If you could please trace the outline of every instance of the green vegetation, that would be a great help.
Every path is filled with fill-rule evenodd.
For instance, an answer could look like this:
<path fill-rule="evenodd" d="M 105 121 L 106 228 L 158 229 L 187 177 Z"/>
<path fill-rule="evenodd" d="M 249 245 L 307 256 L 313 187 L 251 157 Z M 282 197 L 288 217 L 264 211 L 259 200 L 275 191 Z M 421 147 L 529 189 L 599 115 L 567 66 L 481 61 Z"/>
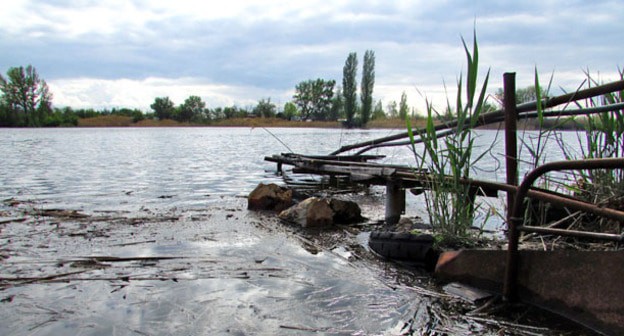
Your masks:
<path fill-rule="evenodd" d="M 309 80 L 299 83 L 296 87 L 294 98 L 295 104 L 299 107 L 301 118 L 305 120 L 309 119 L 316 120 L 330 120 L 329 114 L 331 110 L 332 101 L 334 92 L 335 80 L 324 80 L 319 78 L 315 80 Z"/>
<path fill-rule="evenodd" d="M 123 108 L 101 109 L 75 109 L 71 107 L 56 108 L 52 106 L 52 96 L 45 81 L 41 79 L 33 66 L 12 68 L 8 70 L 6 79 L 0 75 L 0 127 L 110 126 L 215 125 L 232 124 L 234 120 L 241 121 L 247 118 L 281 119 L 294 122 L 299 121 L 329 121 L 336 122 L 344 120 L 343 127 L 398 127 L 404 118 L 400 120 L 396 102 L 390 102 L 384 110 L 382 101 L 373 99 L 375 76 L 375 52 L 368 49 L 364 55 L 362 79 L 360 89 L 360 99 L 358 104 L 357 68 L 358 64 L 356 52 L 350 53 L 345 63 L 343 75 L 342 87 L 336 85 L 336 80 L 319 78 L 302 81 L 296 85 L 292 101 L 286 102 L 283 107 L 273 104 L 270 97 L 260 99 L 255 106 L 232 106 L 209 108 L 199 95 L 190 95 L 182 104 L 177 105 L 168 97 L 156 97 L 150 106 L 151 110 L 146 112 L 136 109 Z M 401 111 L 409 111 L 404 92 L 401 98 Z M 254 124 L 276 125 L 272 119 Z M 288 126 L 300 127 L 298 123 L 286 124 Z"/>
<path fill-rule="evenodd" d="M 0 75 L 0 90 L 2 94 L 0 101 L 0 126 L 40 127 L 46 125 L 53 116 L 51 106 L 51 95 L 45 81 L 40 78 L 35 68 L 30 65 L 26 67 L 13 67 L 8 70 L 6 79 Z"/>
<path fill-rule="evenodd" d="M 524 88 L 518 88 L 516 91 L 516 104 L 520 104 L 524 103 L 538 101 L 537 96 L 538 92 L 536 90 L 536 85 L 532 85 Z M 499 102 L 502 102 L 504 94 L 502 87 L 496 90 L 494 95 Z M 549 93 L 542 88 L 540 89 L 540 97 L 547 97 Z"/>
<path fill-rule="evenodd" d="M 584 132 L 579 132 L 579 144 L 582 150 L 581 154 L 583 158 L 624 158 L 624 111 L 617 110 L 588 116 Z M 589 202 L 617 209 L 624 210 L 624 170 L 591 170 L 581 172 L 575 176 L 576 184 L 572 190 L 578 196 Z M 596 107 L 624 102 L 624 91 L 606 94 L 601 97 L 587 100 L 584 104 L 590 107 Z M 621 223 L 600 219 L 598 220 L 584 220 L 585 224 L 596 228 L 601 232 L 621 233 Z M 588 87 L 600 85 L 598 81 L 591 77 L 590 73 L 586 71 Z M 572 158 L 574 154 L 567 146 L 562 146 L 567 156 Z M 620 80 L 624 80 L 624 73 L 623 69 L 618 69 Z"/>
<path fill-rule="evenodd" d="M 469 184 L 471 168 L 484 156 L 492 152 L 492 148 L 485 149 L 481 155 L 473 159 L 474 135 L 473 130 L 482 114 L 496 109 L 485 100 L 489 74 L 489 69 L 482 84 L 477 86 L 478 62 L 478 47 L 475 34 L 472 53 L 462 39 L 468 65 L 465 88 L 463 84 L 463 74 L 458 78 L 456 103 L 452 106 L 448 100 L 444 111 L 438 111 L 427 101 L 427 118 L 425 127 L 413 127 L 413 121 L 406 117 L 407 128 L 415 158 L 420 172 L 424 172 L 429 191 L 424 194 L 430 223 L 437 241 L 444 245 L 463 245 L 472 241 L 475 224 L 475 191 Z M 534 75 L 534 85 L 518 90 L 517 103 L 536 102 L 535 132 L 522 133 L 519 138 L 521 151 L 518 157 L 534 169 L 548 162 L 546 148 L 557 142 L 568 160 L 582 159 L 624 157 L 624 111 L 611 106 L 612 111 L 596 113 L 585 108 L 609 106 L 624 102 L 624 91 L 615 92 L 579 102 L 574 101 L 580 111 L 565 111 L 569 104 L 565 106 L 562 114 L 570 117 L 546 117 L 556 115 L 553 111 L 545 111 L 545 105 L 552 82 L 552 76 L 547 87 L 541 86 L 537 68 Z M 624 210 L 624 172 L 620 169 L 603 169 L 560 172 L 543 175 L 537 182 L 537 186 L 543 189 L 582 198 L 587 202 L 620 210 Z M 565 221 L 547 222 L 559 219 L 564 212 L 557 209 L 553 205 L 527 200 L 524 222 L 530 225 L 562 224 L 579 227 L 587 231 L 608 232 L 618 234 L 622 232 L 621 223 L 596 217 L 579 212 L 571 215 Z M 575 126 L 578 133 L 579 143 L 575 145 L 564 142 L 561 132 L 566 124 Z M 387 109 L 402 116 L 407 116 L 407 111 L 401 107 L 396 112 L 396 103 L 392 101 Z M 588 87 L 601 85 L 588 74 Z M 576 119 L 572 116 L 581 112 L 589 113 L 586 117 Z M 416 142 L 422 142 L 424 149 L 416 151 Z M 619 70 L 620 80 L 624 80 L 624 71 Z M 502 101 L 502 90 L 498 90 L 497 95 Z M 445 130 L 444 135 L 440 134 L 439 130 Z M 583 124 L 586 129 L 578 130 Z M 582 149 L 578 158 L 578 148 Z"/>
<path fill-rule="evenodd" d="M 370 119 L 372 111 L 373 101 L 373 93 L 375 78 L 375 73 L 374 69 L 375 63 L 375 56 L 374 51 L 370 50 L 365 51 L 364 59 L 363 70 L 361 86 L 361 111 L 360 115 L 361 119 L 360 121 L 362 125 L 366 125 Z"/>
<path fill-rule="evenodd" d="M 154 112 L 155 117 L 161 120 L 168 119 L 172 119 L 175 114 L 175 110 L 174 103 L 167 97 L 157 97 L 154 102 L 150 106 Z"/>
<path fill-rule="evenodd" d="M 344 107 L 346 119 L 346 126 L 351 127 L 355 126 L 355 116 L 357 108 L 357 79 L 356 81 L 357 73 L 357 54 L 353 52 L 350 53 L 345 62 L 343 69 L 343 85 Z"/>
<path fill-rule="evenodd" d="M 399 118 L 403 120 L 408 117 L 408 114 L 409 108 L 407 104 L 407 96 L 405 92 L 403 92 L 401 96 L 401 99 L 399 104 L 399 108 L 398 112 Z"/>
<path fill-rule="evenodd" d="M 190 122 L 194 120 L 200 120 L 198 121 L 209 119 L 210 117 L 205 108 L 205 104 L 199 96 L 194 96 L 194 95 L 187 98 L 178 110 L 177 117 L 175 119 L 181 122 Z"/>
<path fill-rule="evenodd" d="M 270 98 L 266 98 L 268 99 L 261 99 L 253 110 L 253 113 L 255 116 L 259 116 L 263 118 L 274 118 L 276 115 L 276 105 L 272 103 Z"/>
<path fill-rule="evenodd" d="M 421 169 L 426 169 L 430 175 L 429 183 L 430 191 L 425 194 L 430 223 L 435 234 L 440 237 L 443 244 L 454 244 L 469 237 L 474 219 L 474 194 L 471 194 L 471 187 L 460 180 L 470 178 L 470 169 L 482 156 L 475 159 L 471 158 L 474 142 L 473 130 L 480 115 L 483 111 L 489 74 L 489 70 L 479 92 L 477 92 L 478 57 L 478 47 L 475 32 L 472 54 L 462 38 L 467 60 L 467 75 L 465 91 L 467 101 L 463 100 L 464 91 L 461 74 L 458 81 L 455 111 L 456 122 L 453 126 L 455 132 L 443 138 L 439 138 L 435 127 L 435 123 L 441 114 L 447 115 L 452 113 L 453 107 L 447 102 L 446 110 L 441 113 L 435 110 L 431 104 L 427 101 L 427 118 L 425 130 L 417 132 L 424 144 L 424 151 L 420 152 L 416 150 L 414 131 L 409 118 L 406 118 L 408 131 L 411 140 L 413 152 L 416 160 Z"/>

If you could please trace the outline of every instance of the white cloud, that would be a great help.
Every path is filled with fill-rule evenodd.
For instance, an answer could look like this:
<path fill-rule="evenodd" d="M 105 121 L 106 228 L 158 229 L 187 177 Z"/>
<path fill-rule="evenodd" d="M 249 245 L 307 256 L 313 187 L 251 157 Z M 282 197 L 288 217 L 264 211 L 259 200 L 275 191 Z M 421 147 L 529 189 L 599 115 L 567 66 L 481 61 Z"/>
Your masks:
<path fill-rule="evenodd" d="M 616 71 L 621 64 L 620 37 L 623 26 L 624 6 L 616 1 L 575 2 L 543 1 L 503 3 L 493 0 L 468 3 L 444 1 L 302 1 L 280 0 L 267 1 L 231 0 L 224 2 L 187 0 L 115 0 L 107 1 L 59 0 L 40 1 L 15 0 L 0 2 L 0 49 L 9 51 L 0 54 L 0 72 L 11 66 L 33 64 L 51 85 L 57 105 L 105 107 L 126 106 L 147 109 L 156 96 L 169 96 L 178 104 L 190 95 L 200 95 L 211 105 L 248 105 L 268 96 L 280 102 L 290 99 L 296 83 L 312 78 L 334 79 L 340 84 L 344 61 L 349 52 L 356 51 L 361 58 L 366 49 L 376 51 L 376 98 L 385 101 L 398 100 L 403 90 L 416 100 L 415 88 L 443 104 L 444 83 L 453 88 L 460 72 L 465 71 L 465 57 L 459 36 L 464 36 L 470 46 L 475 24 L 479 38 L 481 70 L 492 69 L 490 84 L 492 91 L 501 86 L 503 71 L 517 71 L 518 86 L 530 85 L 535 67 L 546 77 L 555 71 L 554 85 L 574 89 L 584 77 L 583 68 L 602 73 L 604 78 L 618 79 Z"/>
<path fill-rule="evenodd" d="M 256 105 L 259 99 L 273 97 L 273 101 L 282 104 L 292 96 L 292 92 L 257 88 L 205 83 L 195 78 L 185 78 L 171 79 L 150 77 L 143 80 L 135 80 L 125 79 L 109 80 L 86 78 L 53 80 L 48 83 L 54 95 L 53 100 L 56 106 L 69 106 L 77 108 L 104 108 L 123 107 L 136 108 L 146 111 L 150 110 L 150 105 L 156 97 L 168 97 L 177 105 L 183 103 L 185 99 L 192 95 L 200 96 L 206 103 L 208 107 L 219 107 L 236 105 L 244 107 Z"/>

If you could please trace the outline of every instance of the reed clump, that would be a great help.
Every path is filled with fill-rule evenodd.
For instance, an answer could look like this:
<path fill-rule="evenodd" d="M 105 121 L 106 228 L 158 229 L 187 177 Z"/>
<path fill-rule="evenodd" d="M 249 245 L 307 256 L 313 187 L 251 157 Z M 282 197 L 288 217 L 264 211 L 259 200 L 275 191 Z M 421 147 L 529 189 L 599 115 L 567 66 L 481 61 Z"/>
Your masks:
<path fill-rule="evenodd" d="M 287 127 L 310 128 L 339 128 L 343 126 L 339 121 L 293 121 L 277 118 L 229 118 L 212 122 L 207 126 L 226 127 Z"/>
<path fill-rule="evenodd" d="M 583 158 L 624 158 L 624 110 L 613 110 L 611 111 L 588 116 L 584 132 L 579 132 L 579 141 Z M 605 170 L 593 170 L 581 171 L 575 176 L 576 182 L 574 193 L 589 202 L 624 211 L 624 171 L 620 169 Z M 622 230 L 622 224 L 610 220 L 590 218 L 583 223 L 586 229 L 620 234 Z M 616 104 L 624 102 L 624 90 L 603 95 L 586 101 L 585 106 L 594 107 Z M 596 86 L 601 84 L 587 71 L 586 73 L 588 86 Z M 624 70 L 618 69 L 620 80 L 624 80 Z"/>
<path fill-rule="evenodd" d="M 448 100 L 444 112 L 437 111 L 427 99 L 426 124 L 424 129 L 415 129 L 408 118 L 407 125 L 413 152 L 420 171 L 426 171 L 430 190 L 425 195 L 429 220 L 435 235 L 442 245 L 454 245 L 465 242 L 470 238 L 475 217 L 474 195 L 471 186 L 460 181 L 470 178 L 471 167 L 484 155 L 472 158 L 475 137 L 473 131 L 484 108 L 489 70 L 479 91 L 477 86 L 478 64 L 478 46 L 475 32 L 472 53 L 468 48 L 462 37 L 462 40 L 467 60 L 467 75 L 464 89 L 463 75 L 458 79 L 455 111 Z M 452 125 L 454 132 L 442 138 L 438 135 L 435 127 L 437 120 L 450 120 L 442 116 L 457 115 Z M 417 151 L 415 145 L 415 135 L 421 138 L 424 147 L 424 151 Z"/>
<path fill-rule="evenodd" d="M 77 126 L 82 127 L 125 127 L 132 126 L 134 123 L 132 117 L 115 115 L 104 115 L 90 118 L 79 118 Z"/>
<path fill-rule="evenodd" d="M 366 127 L 372 129 L 400 129 L 405 127 L 405 120 L 400 118 L 387 118 L 381 119 L 374 119 L 368 122 Z M 416 116 L 411 118 L 410 123 L 413 127 L 418 128 L 423 128 L 426 124 L 426 118 L 422 116 Z"/>

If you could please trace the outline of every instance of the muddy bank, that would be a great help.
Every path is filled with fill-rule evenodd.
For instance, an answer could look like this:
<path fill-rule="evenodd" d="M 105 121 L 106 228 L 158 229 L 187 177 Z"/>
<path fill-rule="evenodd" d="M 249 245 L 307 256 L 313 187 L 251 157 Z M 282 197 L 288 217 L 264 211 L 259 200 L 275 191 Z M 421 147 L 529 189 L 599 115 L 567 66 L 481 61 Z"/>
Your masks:
<path fill-rule="evenodd" d="M 568 326 L 554 324 L 540 312 L 527 307 L 519 307 L 517 312 L 492 315 L 495 305 L 484 314 L 474 310 L 479 307 L 443 293 L 426 272 L 405 264 L 385 262 L 367 248 L 368 233 L 379 225 L 375 217 L 382 214 L 371 203 L 363 202 L 363 210 L 369 221 L 356 226 L 340 226 L 330 230 L 302 229 L 279 222 L 273 214 L 246 211 L 246 198 L 224 197 L 219 205 L 190 209 L 141 209 L 137 211 L 101 211 L 85 212 L 74 209 L 46 209 L 44 204 L 17 198 L 3 200 L 0 209 L 0 335 L 88 334 L 157 335 L 180 334 L 336 334 L 437 335 L 441 334 L 584 335 Z"/>

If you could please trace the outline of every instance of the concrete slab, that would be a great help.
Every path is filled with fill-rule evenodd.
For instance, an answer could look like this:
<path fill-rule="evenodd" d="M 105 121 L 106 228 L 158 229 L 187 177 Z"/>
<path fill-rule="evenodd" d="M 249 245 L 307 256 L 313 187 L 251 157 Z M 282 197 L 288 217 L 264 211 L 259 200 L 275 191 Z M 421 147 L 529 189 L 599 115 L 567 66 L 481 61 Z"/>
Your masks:
<path fill-rule="evenodd" d="M 522 301 L 547 309 L 602 333 L 610 335 L 624 335 L 624 291 L 622 287 L 624 276 L 624 251 L 583 251 L 561 250 L 559 251 L 520 251 L 518 279 L 518 292 Z M 443 253 L 440 257 L 435 272 L 437 278 L 449 282 L 456 281 L 488 291 L 502 293 L 506 256 L 506 250 L 463 250 Z"/>

